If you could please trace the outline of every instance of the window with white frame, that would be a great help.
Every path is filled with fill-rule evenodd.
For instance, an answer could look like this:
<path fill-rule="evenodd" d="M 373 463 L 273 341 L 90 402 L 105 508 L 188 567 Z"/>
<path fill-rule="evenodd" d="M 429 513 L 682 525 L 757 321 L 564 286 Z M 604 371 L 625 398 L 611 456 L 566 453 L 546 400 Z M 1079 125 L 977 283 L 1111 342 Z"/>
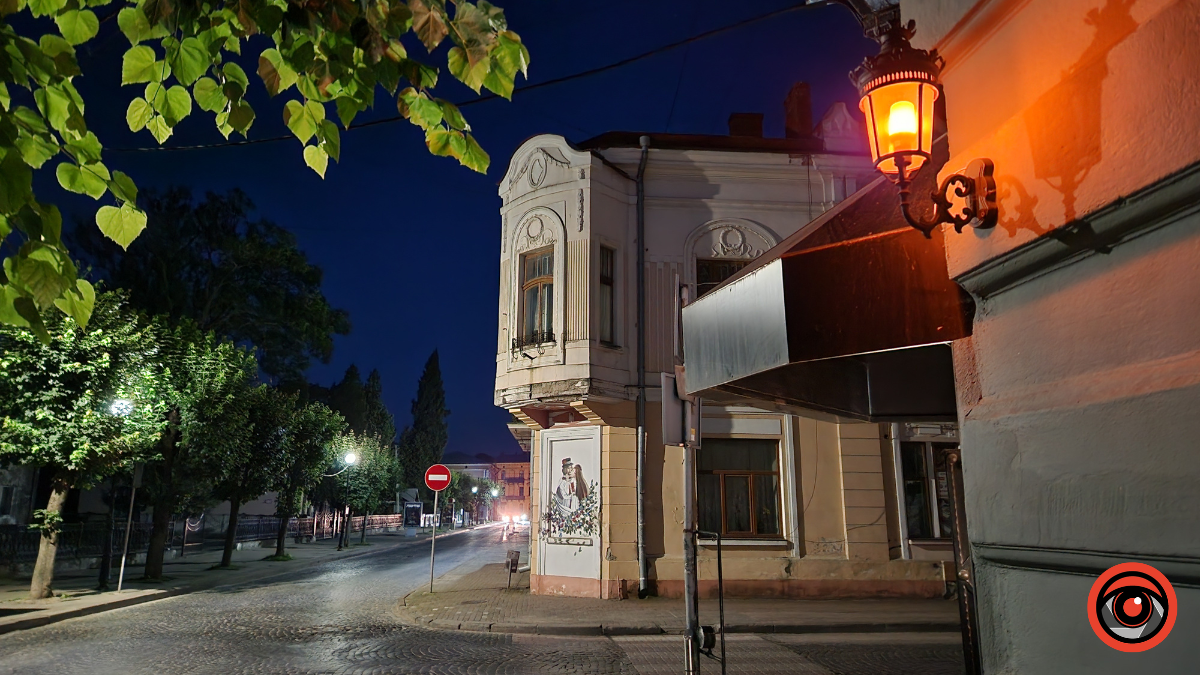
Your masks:
<path fill-rule="evenodd" d="M 903 441 L 899 443 L 901 483 L 907 537 L 911 540 L 939 539 L 952 537 L 952 514 L 949 489 L 949 478 L 946 458 L 947 452 L 958 448 L 958 444 L 921 441 Z"/>
<path fill-rule="evenodd" d="M 601 245 L 599 253 L 599 341 L 606 345 L 615 345 L 616 341 L 615 312 L 615 250 Z"/>
<path fill-rule="evenodd" d="M 554 342 L 553 313 L 554 259 L 553 247 L 549 247 L 527 253 L 522 256 L 520 327 L 519 336 L 514 339 L 514 347 L 550 342 Z"/>
<path fill-rule="evenodd" d="M 776 440 L 766 439 L 710 438 L 705 437 L 697 454 L 697 499 L 700 530 L 719 533 L 724 537 L 751 537 L 778 538 L 782 536 L 780 505 L 781 499 L 779 445 Z"/>

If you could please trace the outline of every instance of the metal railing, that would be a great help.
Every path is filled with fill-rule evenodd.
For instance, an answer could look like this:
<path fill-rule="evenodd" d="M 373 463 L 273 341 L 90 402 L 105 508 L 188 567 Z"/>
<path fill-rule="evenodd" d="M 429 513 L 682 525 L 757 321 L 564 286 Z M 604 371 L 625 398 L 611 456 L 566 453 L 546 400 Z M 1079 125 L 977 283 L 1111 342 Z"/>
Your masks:
<path fill-rule="evenodd" d="M 555 343 L 555 337 L 553 331 L 534 331 L 512 339 L 512 350 L 515 351 L 528 346 L 535 346 L 547 343 Z"/>
<path fill-rule="evenodd" d="M 110 527 L 108 523 L 102 522 L 66 523 L 60 526 L 58 547 L 56 556 L 58 560 L 79 559 L 104 556 L 106 539 Z M 42 535 L 41 531 L 18 525 L 2 525 L 0 529 L 0 566 L 9 566 L 36 561 Z M 130 535 L 130 552 L 148 549 L 151 527 L 150 523 L 133 523 Z M 123 522 L 112 525 L 111 549 L 117 555 L 125 537 L 125 525 Z"/>

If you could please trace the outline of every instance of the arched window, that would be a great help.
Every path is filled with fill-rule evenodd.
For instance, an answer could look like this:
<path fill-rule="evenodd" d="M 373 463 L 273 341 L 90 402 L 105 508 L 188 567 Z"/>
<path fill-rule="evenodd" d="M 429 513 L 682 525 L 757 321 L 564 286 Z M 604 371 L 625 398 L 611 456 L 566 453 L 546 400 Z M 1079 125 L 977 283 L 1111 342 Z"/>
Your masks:
<path fill-rule="evenodd" d="M 516 347 L 555 342 L 553 321 L 554 251 L 552 246 L 525 253 L 522 257 L 522 270 L 521 330 Z"/>

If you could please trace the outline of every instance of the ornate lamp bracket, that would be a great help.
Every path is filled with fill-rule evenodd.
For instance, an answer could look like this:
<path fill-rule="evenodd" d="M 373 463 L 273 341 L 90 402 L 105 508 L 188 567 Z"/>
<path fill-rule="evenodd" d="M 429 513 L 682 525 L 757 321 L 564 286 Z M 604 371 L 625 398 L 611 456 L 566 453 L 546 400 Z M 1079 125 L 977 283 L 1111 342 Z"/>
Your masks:
<path fill-rule="evenodd" d="M 942 223 L 953 224 L 956 232 L 961 233 L 965 226 L 970 225 L 978 229 L 990 229 L 996 225 L 998 217 L 993 161 L 985 158 L 973 160 L 962 172 L 948 176 L 943 180 L 938 189 L 930 195 L 935 208 L 931 219 L 923 219 L 912 214 L 911 179 L 907 174 L 904 159 L 899 157 L 896 162 L 900 168 L 900 175 L 897 181 L 902 215 L 909 224 L 930 239 L 932 230 Z"/>

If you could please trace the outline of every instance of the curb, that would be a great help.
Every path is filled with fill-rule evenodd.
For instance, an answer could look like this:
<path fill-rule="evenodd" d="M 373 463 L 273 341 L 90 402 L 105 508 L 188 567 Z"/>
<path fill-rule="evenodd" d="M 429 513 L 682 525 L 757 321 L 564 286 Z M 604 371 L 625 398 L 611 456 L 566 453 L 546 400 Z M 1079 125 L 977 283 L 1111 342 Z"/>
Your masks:
<path fill-rule="evenodd" d="M 378 549 L 352 553 L 336 557 L 332 556 L 308 561 L 302 565 L 285 571 L 281 571 L 250 579 L 223 584 L 174 588 L 127 598 L 116 599 L 86 607 L 76 608 L 41 616 L 24 618 L 0 624 L 0 635 L 38 627 L 66 620 L 137 605 L 201 591 L 229 589 L 244 585 L 262 582 L 293 574 L 297 571 L 330 562 L 356 558 L 388 552 L 406 545 L 420 543 L 416 541 L 402 541 Z M 473 531 L 478 528 L 466 528 L 445 533 L 439 536 L 448 536 L 464 532 Z"/>
<path fill-rule="evenodd" d="M 586 636 L 682 635 L 682 629 L 668 629 L 656 624 L 627 625 L 563 624 L 506 623 L 462 622 L 443 620 L 434 620 L 426 623 L 405 622 L 411 625 L 422 626 L 434 630 L 547 635 L 570 636 Z M 741 624 L 725 626 L 725 634 L 827 634 L 834 633 L 959 632 L 961 628 L 958 622 L 913 622 L 905 623 L 790 624 Z"/>

